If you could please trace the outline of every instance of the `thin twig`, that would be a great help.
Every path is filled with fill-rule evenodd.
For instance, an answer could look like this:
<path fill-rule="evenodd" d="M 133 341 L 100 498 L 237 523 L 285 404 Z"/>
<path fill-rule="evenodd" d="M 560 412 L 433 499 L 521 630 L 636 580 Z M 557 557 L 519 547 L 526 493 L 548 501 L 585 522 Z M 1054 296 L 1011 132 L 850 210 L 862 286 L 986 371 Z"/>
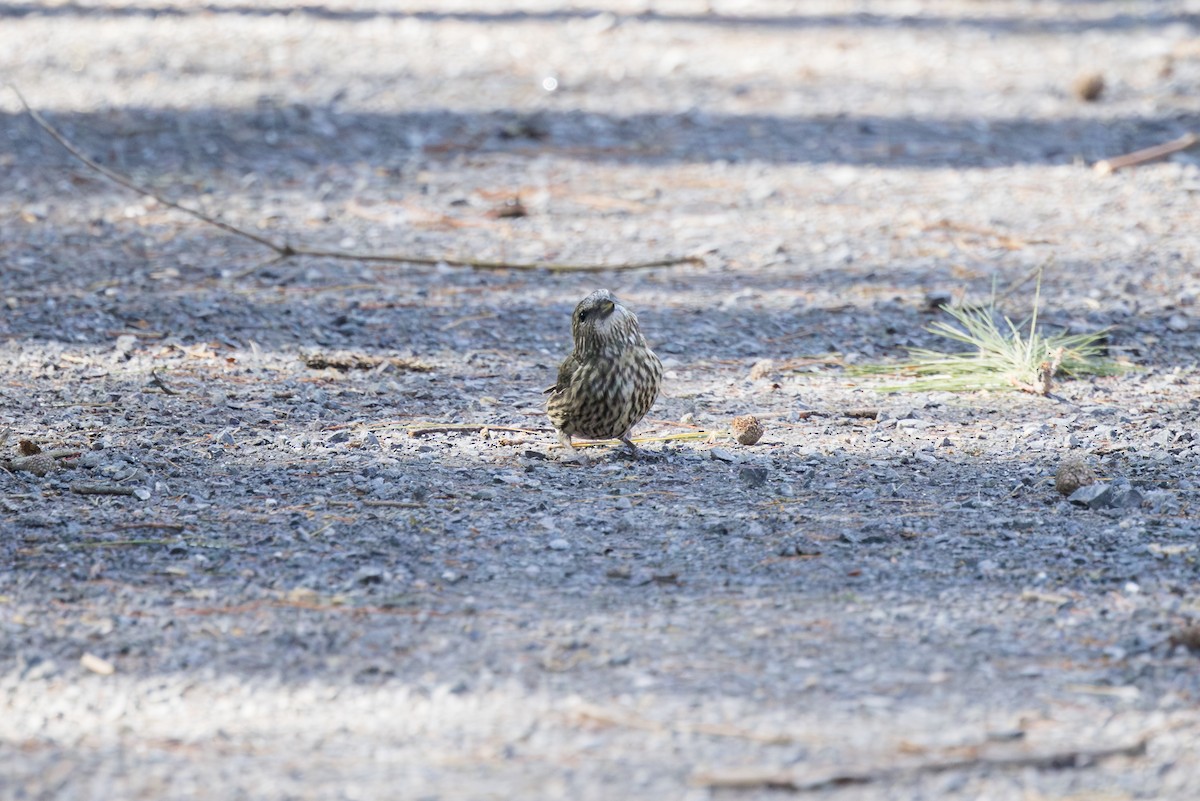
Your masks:
<path fill-rule="evenodd" d="M 1001 294 L 993 297 L 990 303 L 991 306 L 998 307 L 1006 300 L 1029 281 L 1035 277 L 1038 277 L 1040 287 L 1040 280 L 1041 276 L 1045 270 L 1053 266 L 1055 262 L 1055 256 L 1052 254 L 1046 258 L 1030 270 Z"/>
<path fill-rule="evenodd" d="M 366 253 L 295 246 L 285 241 L 280 243 L 186 205 L 175 202 L 90 158 L 28 103 L 21 91 L 13 84 L 9 85 L 32 120 L 71 155 L 87 167 L 126 189 L 154 200 L 161 204 L 239 237 L 249 240 L 274 251 L 276 257 L 265 264 L 269 264 L 297 257 L 305 257 L 366 262 L 465 267 L 478 270 L 527 270 L 557 272 L 592 272 L 637 270 L 688 264 L 703 265 L 703 260 L 698 256 L 669 257 L 647 261 L 610 264 L 525 263 L 463 258 L 418 256 L 400 253 Z M 244 277 L 265 265 L 260 264 L 250 270 L 239 273 L 237 277 Z"/>
<path fill-rule="evenodd" d="M 117 184 L 139 194 L 149 197 L 170 208 L 177 210 L 216 227 L 238 236 L 243 237 L 267 247 L 284 257 L 295 252 L 286 244 L 279 245 L 261 236 L 208 215 L 200 211 L 169 200 L 155 192 L 136 183 L 127 177 L 96 162 L 84 153 L 28 103 L 21 91 L 14 84 L 9 84 L 25 109 L 35 123 L 54 139 L 69 153 L 86 166 Z"/>
<path fill-rule="evenodd" d="M 1124 168 L 1137 165 L 1158 159 L 1190 148 L 1200 142 L 1200 137 L 1192 131 L 1178 138 L 1162 144 L 1135 151 L 1131 153 L 1097 162 L 1093 168 L 1098 174 L 1107 175 Z"/>
<path fill-rule="evenodd" d="M 71 492 L 84 495 L 127 495 L 131 496 L 135 494 L 134 488 L 126 486 L 113 484 L 99 484 L 78 482 L 70 485 Z"/>
<path fill-rule="evenodd" d="M 679 441 L 705 440 L 714 439 L 726 435 L 726 432 L 703 430 L 690 431 L 671 434 L 635 437 L 631 439 L 633 443 L 638 444 Z M 617 439 L 608 439 L 606 440 L 587 440 L 574 442 L 574 447 L 578 448 L 612 446 L 619 446 L 623 443 Z M 548 446 L 552 448 L 562 447 L 556 442 Z"/>
<path fill-rule="evenodd" d="M 943 230 L 963 233 L 996 240 L 1005 248 L 1011 250 L 1023 249 L 1026 245 L 1035 244 L 1051 244 L 1051 240 L 1039 239 L 1025 239 L 1002 233 L 994 229 L 955 222 L 944 218 L 933 223 L 921 226 L 921 231 L 928 231 Z"/>
<path fill-rule="evenodd" d="M 985 754 L 955 759 L 936 760 L 901 766 L 841 770 L 807 776 L 799 772 L 762 768 L 747 768 L 698 772 L 692 778 L 692 784 L 713 788 L 741 789 L 763 787 L 801 792 L 814 792 L 833 788 L 881 782 L 891 782 L 926 775 L 973 769 L 1007 769 L 1030 768 L 1048 770 L 1069 768 L 1096 763 L 1114 757 L 1140 757 L 1146 753 L 1147 737 L 1134 743 L 1095 749 L 1084 748 L 1028 754 Z"/>
<path fill-rule="evenodd" d="M 114 530 L 147 529 L 152 529 L 181 532 L 186 529 L 186 524 L 161 522 L 142 522 L 138 523 L 121 524 L 113 527 Z"/>
<path fill-rule="evenodd" d="M 531 429 L 507 426 L 498 426 L 483 424 L 446 424 L 442 425 L 419 425 L 406 428 L 411 437 L 418 437 L 438 433 L 476 433 L 482 431 L 498 431 L 531 434 L 546 433 L 549 429 Z"/>
<path fill-rule="evenodd" d="M 844 360 L 840 358 L 822 357 L 800 357 L 796 358 L 788 359 L 777 365 L 776 369 L 781 372 L 786 371 L 797 371 L 802 368 L 816 365 L 839 366 L 844 365 Z"/>
<path fill-rule="evenodd" d="M 144 538 L 142 539 L 107 540 L 98 540 L 73 543 L 73 547 L 101 548 L 114 547 L 143 546 L 184 546 L 188 548 L 227 549 L 232 546 L 218 541 L 206 540 L 158 539 Z"/>
<path fill-rule="evenodd" d="M 795 738 L 787 733 L 763 732 L 725 724 L 710 723 L 674 722 L 665 724 L 618 708 L 609 708 L 587 703 L 580 703 L 571 711 L 580 721 L 654 732 L 668 731 L 725 738 L 740 739 L 767 744 L 781 745 L 795 742 Z"/>
<path fill-rule="evenodd" d="M 550 433 L 552 429 L 542 428 L 528 428 L 467 423 L 461 424 L 419 424 L 402 426 L 413 437 L 419 437 L 431 434 L 450 433 L 507 432 L 529 434 L 539 434 Z M 701 440 L 716 436 L 715 432 L 703 430 L 655 436 L 647 436 L 632 438 L 635 444 L 685 440 Z M 588 447 L 621 444 L 618 439 L 575 442 L 575 447 Z M 549 447 L 558 447 L 556 442 Z"/>
<path fill-rule="evenodd" d="M 452 613 L 421 608 L 415 609 L 385 606 L 356 606 L 331 602 L 321 603 L 298 600 L 274 600 L 264 599 L 222 607 L 213 607 L 173 608 L 171 614 L 182 615 L 211 616 L 241 614 L 267 609 L 296 609 L 310 611 L 363 615 L 376 614 L 382 615 L 444 617 Z M 147 616 L 146 612 L 138 616 Z"/>
<path fill-rule="evenodd" d="M 687 264 L 703 265 L 703 260 L 696 256 L 674 257 L 642 262 L 630 262 L 607 265 L 599 264 L 571 264 L 547 262 L 539 263 L 522 263 L 446 257 L 425 257 L 402 254 L 360 253 L 336 250 L 324 250 L 299 246 L 288 246 L 289 253 L 280 252 L 282 259 L 296 256 L 383 263 L 400 263 L 426 265 L 443 265 L 483 270 L 540 270 L 563 273 L 570 272 L 626 271 Z"/>
<path fill-rule="evenodd" d="M 151 384 L 161 390 L 168 395 L 178 395 L 179 393 L 168 386 L 156 370 L 151 370 Z"/>

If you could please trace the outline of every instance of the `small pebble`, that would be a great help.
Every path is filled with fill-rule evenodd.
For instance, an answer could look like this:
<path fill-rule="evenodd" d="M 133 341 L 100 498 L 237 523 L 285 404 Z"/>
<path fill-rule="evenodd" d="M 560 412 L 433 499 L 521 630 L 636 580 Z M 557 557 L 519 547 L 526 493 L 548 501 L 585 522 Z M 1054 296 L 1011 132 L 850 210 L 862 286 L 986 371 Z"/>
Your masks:
<path fill-rule="evenodd" d="M 353 581 L 357 584 L 365 586 L 384 583 L 387 578 L 387 574 L 382 568 L 373 566 L 365 566 L 356 571 Z"/>
<path fill-rule="evenodd" d="M 710 457 L 714 460 L 722 461 L 731 463 L 737 461 L 737 457 L 728 451 L 720 448 L 713 448 L 710 452 Z"/>
<path fill-rule="evenodd" d="M 1072 92 L 1077 98 L 1086 102 L 1093 102 L 1099 99 L 1105 88 L 1105 81 L 1103 75 L 1098 72 L 1090 71 L 1078 75 L 1072 83 Z"/>
<path fill-rule="evenodd" d="M 115 666 L 109 661 L 101 657 L 95 655 L 89 652 L 85 652 L 80 659 L 81 666 L 90 671 L 99 675 L 104 676 L 112 675 L 115 671 Z"/>
<path fill-rule="evenodd" d="M 924 299 L 924 303 L 927 309 L 932 310 L 939 310 L 945 306 L 950 306 L 953 302 L 953 297 L 952 293 L 946 290 L 934 290 L 926 293 Z"/>

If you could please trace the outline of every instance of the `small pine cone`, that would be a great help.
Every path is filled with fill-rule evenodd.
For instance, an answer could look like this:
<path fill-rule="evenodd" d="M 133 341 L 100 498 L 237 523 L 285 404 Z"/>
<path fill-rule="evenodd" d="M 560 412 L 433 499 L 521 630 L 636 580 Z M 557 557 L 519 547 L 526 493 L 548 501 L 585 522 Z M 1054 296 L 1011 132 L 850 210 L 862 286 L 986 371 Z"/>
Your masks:
<path fill-rule="evenodd" d="M 765 430 L 761 422 L 754 415 L 744 415 L 733 418 L 730 429 L 739 444 L 750 446 L 758 443 Z"/>
<path fill-rule="evenodd" d="M 1062 460 L 1055 474 L 1055 489 L 1064 496 L 1069 496 L 1082 487 L 1096 483 L 1097 476 L 1086 460 L 1077 456 L 1068 456 Z"/>
<path fill-rule="evenodd" d="M 28 471 L 39 477 L 44 476 L 56 467 L 54 455 L 47 453 L 38 453 L 32 455 L 16 457 L 8 462 L 9 469 L 16 471 Z"/>

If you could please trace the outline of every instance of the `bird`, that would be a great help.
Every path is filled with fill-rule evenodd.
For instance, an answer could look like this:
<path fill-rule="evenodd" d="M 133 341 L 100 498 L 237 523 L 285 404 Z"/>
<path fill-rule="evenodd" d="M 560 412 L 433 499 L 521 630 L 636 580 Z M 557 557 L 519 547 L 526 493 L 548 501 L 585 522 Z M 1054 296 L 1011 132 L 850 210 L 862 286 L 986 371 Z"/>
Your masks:
<path fill-rule="evenodd" d="M 576 452 L 571 438 L 600 439 L 620 439 L 634 456 L 638 452 L 630 437 L 630 431 L 648 412 L 656 400 L 662 380 L 663 368 L 660 360 L 646 342 L 635 314 L 605 288 L 590 293 L 576 305 L 572 318 L 573 351 L 559 365 L 557 382 L 547 389 L 547 414 L 557 432 L 560 443 L 572 454 Z"/>

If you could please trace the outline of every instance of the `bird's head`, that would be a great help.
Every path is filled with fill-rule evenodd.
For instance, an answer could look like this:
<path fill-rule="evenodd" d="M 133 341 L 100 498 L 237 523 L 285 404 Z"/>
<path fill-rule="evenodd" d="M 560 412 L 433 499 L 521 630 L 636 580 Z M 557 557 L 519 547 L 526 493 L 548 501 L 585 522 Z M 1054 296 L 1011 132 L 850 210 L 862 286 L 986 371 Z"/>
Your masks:
<path fill-rule="evenodd" d="M 576 347 L 585 351 L 601 348 L 608 343 L 620 343 L 638 335 L 638 325 L 636 316 L 626 307 L 607 289 L 600 289 L 591 293 L 577 304 L 572 319 L 572 331 Z"/>

